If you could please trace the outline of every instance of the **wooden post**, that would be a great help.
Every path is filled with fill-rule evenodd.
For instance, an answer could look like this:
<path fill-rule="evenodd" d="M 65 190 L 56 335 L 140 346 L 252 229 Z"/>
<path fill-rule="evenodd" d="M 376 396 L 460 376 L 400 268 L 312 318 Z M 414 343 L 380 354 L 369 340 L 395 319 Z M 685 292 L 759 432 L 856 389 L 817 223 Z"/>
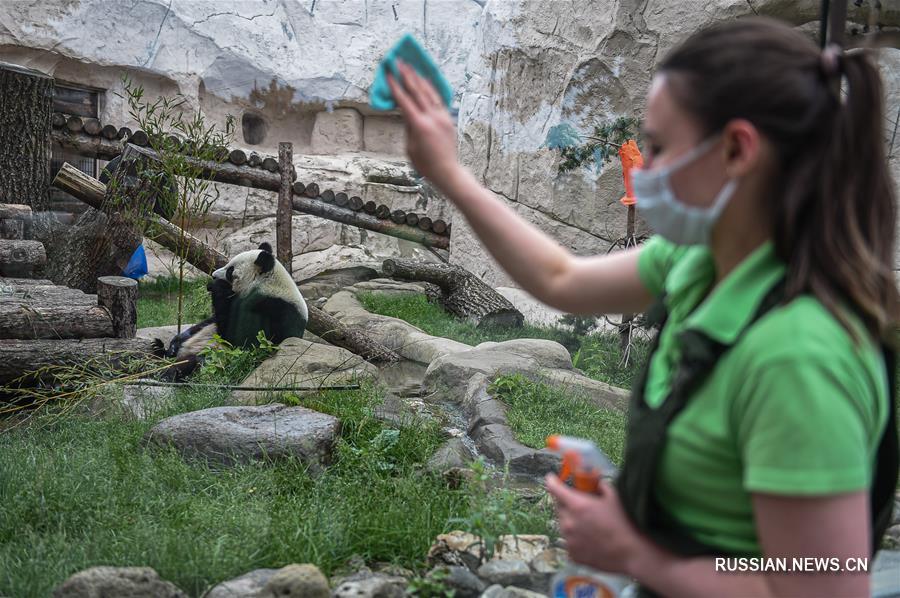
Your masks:
<path fill-rule="evenodd" d="M 97 295 L 98 305 L 108 310 L 112 319 L 113 337 L 130 339 L 136 337 L 137 303 L 137 292 L 138 286 L 136 281 L 129 278 L 117 276 L 98 277 L 97 286 Z"/>
<path fill-rule="evenodd" d="M 32 219 L 32 211 L 30 206 L 15 204 L 0 204 L 0 239 L 15 240 L 21 240 L 25 239 L 25 222 Z"/>
<path fill-rule="evenodd" d="M 289 274 L 292 274 L 292 184 L 291 177 L 292 155 L 292 142 L 280 142 L 279 147 L 279 161 L 280 179 L 279 198 L 276 216 L 276 236 L 277 258 L 287 270 Z"/>
<path fill-rule="evenodd" d="M 40 241 L 20 240 L 0 240 L 0 276 L 28 277 L 37 269 L 45 265 L 47 260 L 44 246 Z"/>
<path fill-rule="evenodd" d="M 12 203 L 27 204 L 37 210 L 43 210 L 49 208 L 49 169 L 51 130 L 51 108 L 54 79 L 46 74 L 35 70 L 8 64 L 0 63 L 0 203 Z"/>

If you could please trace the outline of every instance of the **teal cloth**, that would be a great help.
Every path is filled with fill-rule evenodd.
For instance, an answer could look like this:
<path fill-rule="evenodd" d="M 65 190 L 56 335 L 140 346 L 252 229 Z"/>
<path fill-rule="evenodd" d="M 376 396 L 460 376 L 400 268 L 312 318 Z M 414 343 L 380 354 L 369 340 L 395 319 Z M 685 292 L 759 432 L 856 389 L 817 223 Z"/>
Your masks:
<path fill-rule="evenodd" d="M 375 78 L 369 92 L 369 99 L 370 105 L 373 109 L 383 111 L 392 110 L 398 107 L 387 82 L 387 75 L 389 71 L 398 81 L 403 80 L 396 67 L 395 59 L 398 58 L 415 69 L 417 73 L 432 84 L 449 109 L 453 96 L 452 89 L 432 58 L 427 52 L 408 32 L 399 41 L 385 56 L 378 66 Z"/>

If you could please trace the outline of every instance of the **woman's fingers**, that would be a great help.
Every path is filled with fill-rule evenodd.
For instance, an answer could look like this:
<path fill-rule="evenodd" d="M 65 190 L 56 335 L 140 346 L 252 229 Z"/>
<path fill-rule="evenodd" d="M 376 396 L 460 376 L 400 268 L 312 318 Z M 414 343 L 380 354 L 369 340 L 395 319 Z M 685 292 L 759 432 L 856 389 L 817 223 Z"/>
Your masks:
<path fill-rule="evenodd" d="M 427 111 L 430 107 L 430 102 L 416 82 L 413 78 L 414 74 L 413 69 L 399 59 L 396 59 L 396 64 L 401 76 L 401 84 L 407 94 L 421 111 Z"/>
<path fill-rule="evenodd" d="M 430 107 L 441 107 L 443 102 L 432 84 L 424 78 L 419 75 L 416 70 L 403 62 L 404 69 L 404 78 L 408 77 L 412 85 L 416 91 Z"/>
<path fill-rule="evenodd" d="M 397 103 L 402 113 L 406 116 L 408 121 L 421 111 L 416 103 L 407 93 L 399 82 L 394 78 L 392 74 L 388 73 L 387 80 L 393 96 Z"/>

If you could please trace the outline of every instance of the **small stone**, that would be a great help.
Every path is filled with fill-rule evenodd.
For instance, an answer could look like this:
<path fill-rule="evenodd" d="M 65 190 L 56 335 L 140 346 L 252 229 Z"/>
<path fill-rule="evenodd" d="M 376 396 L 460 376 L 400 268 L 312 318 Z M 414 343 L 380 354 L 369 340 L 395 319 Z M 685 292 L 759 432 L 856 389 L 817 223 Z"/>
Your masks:
<path fill-rule="evenodd" d="M 882 542 L 882 546 L 889 549 L 893 549 L 900 548 L 900 524 L 889 527 L 886 531 Z"/>
<path fill-rule="evenodd" d="M 53 598 L 95 598 L 107 596 L 121 598 L 188 598 L 186 594 L 170 582 L 161 579 L 154 569 L 147 567 L 119 567 L 100 566 L 90 568 L 74 574 L 53 591 Z"/>
<path fill-rule="evenodd" d="M 291 564 L 279 570 L 271 576 L 260 594 L 258 598 L 329 598 L 330 592 L 328 581 L 319 569 L 311 564 Z"/>
<path fill-rule="evenodd" d="M 249 572 L 236 578 L 222 582 L 213 587 L 203 598 L 259 598 L 261 592 L 263 588 L 269 580 L 279 569 L 258 569 Z"/>
<path fill-rule="evenodd" d="M 547 594 L 545 593 L 540 593 L 517 587 L 513 586 L 505 587 L 502 593 L 498 595 L 498 598 L 546 598 Z"/>
<path fill-rule="evenodd" d="M 482 542 L 479 537 L 467 532 L 456 530 L 448 533 L 439 535 L 429 550 L 427 557 L 428 566 L 446 565 L 455 566 L 464 566 L 474 571 L 481 564 L 482 550 Z"/>
<path fill-rule="evenodd" d="M 465 443 L 462 438 L 452 438 L 436 451 L 429 459 L 426 466 L 428 470 L 436 473 L 440 473 L 453 468 L 466 468 L 474 458 L 474 453 Z"/>
<path fill-rule="evenodd" d="M 520 534 L 518 535 L 504 535 L 499 537 L 497 546 L 495 552 L 495 559 L 508 560 L 521 560 L 526 562 L 530 561 L 550 547 L 550 541 L 548 537 L 544 535 L 538 535 Z"/>
<path fill-rule="evenodd" d="M 504 586 L 513 585 L 519 585 L 528 586 L 531 580 L 531 570 L 526 562 L 519 560 L 492 560 L 479 567 L 477 571 L 478 576 L 489 583 L 494 584 L 499 584 Z"/>
<path fill-rule="evenodd" d="M 536 555 L 529 563 L 532 570 L 537 573 L 548 574 L 552 574 L 560 570 L 567 560 L 567 553 L 559 548 L 553 547 L 545 550 Z"/>
<path fill-rule="evenodd" d="M 427 578 L 438 580 L 450 589 L 455 590 L 454 598 L 478 598 L 485 589 L 486 584 L 482 581 L 466 567 L 456 566 L 443 566 L 435 568 L 427 574 Z"/>
<path fill-rule="evenodd" d="M 345 581 L 338 586 L 332 594 L 333 598 L 400 598 L 404 596 L 408 581 L 402 577 L 389 576 L 378 574 L 370 574 L 360 579 Z"/>

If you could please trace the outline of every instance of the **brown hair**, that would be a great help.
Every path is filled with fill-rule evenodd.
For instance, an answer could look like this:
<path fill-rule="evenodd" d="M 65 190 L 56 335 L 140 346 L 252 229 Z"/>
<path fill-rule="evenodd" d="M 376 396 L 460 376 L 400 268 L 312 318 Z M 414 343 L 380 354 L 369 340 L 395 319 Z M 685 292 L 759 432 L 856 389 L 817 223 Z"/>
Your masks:
<path fill-rule="evenodd" d="M 879 339 L 891 341 L 900 311 L 900 302 L 892 268 L 895 239 L 895 194 L 884 151 L 882 89 L 879 73 L 863 52 L 840 55 L 834 69 L 811 40 L 777 20 L 749 17 L 701 31 L 673 50 L 661 64 L 675 98 L 711 134 L 722 129 L 729 120 L 740 118 L 749 121 L 775 146 L 781 168 L 776 182 L 776 195 L 769 204 L 777 255 L 788 264 L 786 287 L 787 300 L 805 292 L 815 295 L 852 333 L 838 306 L 846 300 L 856 309 L 867 329 Z M 842 77 L 845 90 L 843 99 L 832 89 Z"/>

